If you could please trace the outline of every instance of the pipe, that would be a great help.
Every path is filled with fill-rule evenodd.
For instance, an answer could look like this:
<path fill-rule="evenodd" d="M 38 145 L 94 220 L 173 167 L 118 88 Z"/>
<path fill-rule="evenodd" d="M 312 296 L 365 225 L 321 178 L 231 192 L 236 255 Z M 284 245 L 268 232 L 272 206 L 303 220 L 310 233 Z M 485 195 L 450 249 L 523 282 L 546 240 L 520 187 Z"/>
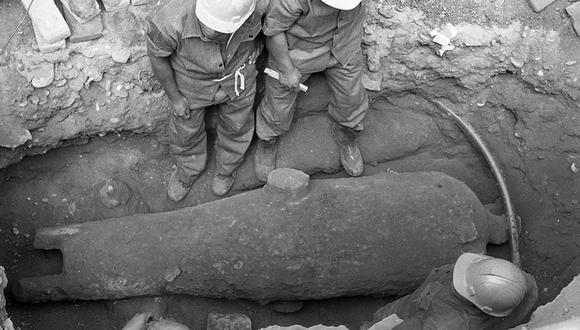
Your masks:
<path fill-rule="evenodd" d="M 517 266 L 521 268 L 521 258 L 519 250 L 519 226 L 515 214 L 514 209 L 507 186 L 500 169 L 495 159 L 485 143 L 472 126 L 461 118 L 447 106 L 441 102 L 420 94 L 417 94 L 420 96 L 439 110 L 443 111 L 452 117 L 464 132 L 476 145 L 490 166 L 500 190 L 506 211 L 506 217 L 510 234 L 510 243 L 512 262 Z"/>

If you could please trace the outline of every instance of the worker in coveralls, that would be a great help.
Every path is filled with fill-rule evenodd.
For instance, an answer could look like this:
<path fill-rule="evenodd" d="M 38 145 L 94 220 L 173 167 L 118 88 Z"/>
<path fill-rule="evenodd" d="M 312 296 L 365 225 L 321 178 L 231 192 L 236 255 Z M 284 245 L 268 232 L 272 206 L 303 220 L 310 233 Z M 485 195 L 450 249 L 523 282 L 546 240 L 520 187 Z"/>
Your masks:
<path fill-rule="evenodd" d="M 402 330 L 419 330 L 423 329 L 436 330 L 456 330 L 483 329 L 498 330 L 511 328 L 522 323 L 535 306 L 538 296 L 537 288 L 534 278 L 508 261 L 479 254 L 463 253 L 454 265 L 447 265 L 434 269 L 420 287 L 410 295 L 395 301 L 378 310 L 374 315 L 373 323 L 379 322 L 394 313 L 404 321 L 391 329 Z"/>
<path fill-rule="evenodd" d="M 330 99 L 328 113 L 333 121 L 332 132 L 339 147 L 341 162 L 348 175 L 357 176 L 362 174 L 364 169 L 362 157 L 356 141 L 356 136 L 363 128 L 362 122 L 368 110 L 368 98 L 361 81 L 362 67 L 362 53 L 361 49 L 362 33 L 363 7 L 360 0 L 271 0 L 267 12 L 263 28 L 269 53 L 268 67 L 279 73 L 279 80 L 266 76 L 265 94 L 257 110 L 256 132 L 259 138 L 255 162 L 255 171 L 258 178 L 266 182 L 268 174 L 276 167 L 278 137 L 288 131 L 291 125 L 300 83 L 305 81 L 312 73 L 323 72 L 328 80 L 330 91 Z"/>
<path fill-rule="evenodd" d="M 171 0 L 158 10 L 155 16 L 148 21 L 147 40 L 148 52 L 153 71 L 168 95 L 171 105 L 169 127 L 170 151 L 176 161 L 176 168 L 171 176 L 167 194 L 174 201 L 182 200 L 186 196 L 195 180 L 205 168 L 207 159 L 207 140 L 204 123 L 205 108 L 212 105 L 219 105 L 216 151 L 216 168 L 211 189 L 218 196 L 227 194 L 235 181 L 236 170 L 243 160 L 254 134 L 254 114 L 252 109 L 256 88 L 256 77 L 255 60 L 263 47 L 257 38 L 261 30 L 261 17 L 267 5 L 263 5 L 264 1 L 257 0 L 260 4 L 257 9 L 256 0 Z"/>

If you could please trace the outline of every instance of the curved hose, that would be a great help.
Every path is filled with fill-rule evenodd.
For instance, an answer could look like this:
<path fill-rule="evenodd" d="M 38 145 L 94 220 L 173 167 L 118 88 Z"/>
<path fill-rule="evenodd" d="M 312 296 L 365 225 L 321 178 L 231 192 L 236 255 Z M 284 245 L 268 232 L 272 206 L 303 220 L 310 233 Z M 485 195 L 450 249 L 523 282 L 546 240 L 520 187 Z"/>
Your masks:
<path fill-rule="evenodd" d="M 443 111 L 452 117 L 464 132 L 476 145 L 490 166 L 500 190 L 506 211 L 506 217 L 510 234 L 510 243 L 512 262 L 517 266 L 521 268 L 521 259 L 519 251 L 519 227 L 518 222 L 515 216 L 514 209 L 505 180 L 498 165 L 490 151 L 480 136 L 476 132 L 473 127 L 462 119 L 447 106 L 438 100 L 434 100 L 424 95 L 419 95 L 438 109 Z"/>

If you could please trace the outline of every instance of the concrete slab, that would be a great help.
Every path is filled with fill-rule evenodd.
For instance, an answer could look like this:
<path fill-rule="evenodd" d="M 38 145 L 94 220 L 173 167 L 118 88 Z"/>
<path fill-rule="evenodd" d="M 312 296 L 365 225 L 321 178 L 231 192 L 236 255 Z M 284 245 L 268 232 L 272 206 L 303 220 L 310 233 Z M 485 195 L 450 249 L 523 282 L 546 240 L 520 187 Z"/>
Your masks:
<path fill-rule="evenodd" d="M 530 6 L 535 12 L 539 12 L 546 8 L 548 6 L 555 2 L 557 0 L 528 0 L 528 3 Z"/>
<path fill-rule="evenodd" d="M 34 22 L 32 24 L 36 39 L 38 48 L 40 52 L 46 53 L 50 53 L 58 50 L 66 48 L 66 42 L 64 38 L 60 40 L 53 42 L 49 42 L 45 40 L 42 36 L 42 32 L 41 34 L 40 29 Z"/>
<path fill-rule="evenodd" d="M 46 42 L 46 45 L 58 43 L 70 36 L 70 29 L 53 1 L 54 0 L 36 0 L 31 4 L 32 0 L 20 0 L 25 8 L 29 8 L 29 15 L 35 28 L 35 33 L 39 42 L 39 35 L 42 40 Z"/>
<path fill-rule="evenodd" d="M 132 1 L 128 0 L 102 0 L 103 4 L 107 12 L 108 11 L 113 11 L 130 6 Z"/>
<path fill-rule="evenodd" d="M 74 14 L 66 7 L 63 6 L 64 15 L 70 27 L 71 33 L 69 40 L 74 43 L 92 40 L 100 38 L 103 34 L 103 24 L 101 19 L 100 12 L 96 16 L 89 20 L 84 23 L 81 22 L 76 19 Z"/>
<path fill-rule="evenodd" d="M 100 9 L 98 4 L 96 0 L 61 0 L 63 7 L 68 10 L 71 16 L 75 18 L 76 21 L 80 23 L 84 23 L 88 22 L 100 14 Z"/>
<path fill-rule="evenodd" d="M 577 2 L 567 7 L 566 10 L 570 16 L 571 18 L 574 29 L 577 35 L 580 36 L 580 2 Z"/>

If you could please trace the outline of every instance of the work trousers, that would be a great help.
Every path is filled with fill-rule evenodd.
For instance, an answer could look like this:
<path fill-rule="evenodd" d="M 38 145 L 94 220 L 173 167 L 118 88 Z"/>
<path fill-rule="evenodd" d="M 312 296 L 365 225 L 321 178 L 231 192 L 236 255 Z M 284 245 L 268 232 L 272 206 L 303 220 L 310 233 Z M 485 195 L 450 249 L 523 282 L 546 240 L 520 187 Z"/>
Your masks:
<path fill-rule="evenodd" d="M 369 107 L 367 94 L 362 84 L 362 61 L 356 60 L 343 66 L 334 56 L 330 55 L 326 61 L 315 61 L 318 65 L 306 67 L 296 67 L 302 74 L 301 82 L 306 81 L 312 73 L 323 72 L 327 79 L 330 91 L 330 97 L 328 109 L 329 116 L 340 125 L 358 130 L 362 128 L 361 123 L 365 116 Z M 288 90 L 276 79 L 266 76 L 265 93 L 257 111 L 256 133 L 261 140 L 269 140 L 283 134 L 289 130 L 293 119 L 298 92 Z M 276 66 L 270 63 L 273 69 L 277 70 Z"/>
<path fill-rule="evenodd" d="M 213 103 L 218 105 L 217 139 L 216 146 L 216 173 L 227 176 L 232 174 L 243 161 L 246 152 L 251 142 L 254 132 L 254 117 L 253 106 L 256 88 L 255 80 L 246 85 L 246 89 L 241 92 L 239 96 L 232 99 L 220 87 L 214 97 Z M 191 108 L 189 119 L 182 119 L 170 113 L 169 129 L 170 151 L 175 160 L 178 170 L 179 179 L 184 182 L 188 182 L 192 176 L 200 174 L 206 168 L 207 156 L 207 139 L 204 116 L 206 108 Z"/>

